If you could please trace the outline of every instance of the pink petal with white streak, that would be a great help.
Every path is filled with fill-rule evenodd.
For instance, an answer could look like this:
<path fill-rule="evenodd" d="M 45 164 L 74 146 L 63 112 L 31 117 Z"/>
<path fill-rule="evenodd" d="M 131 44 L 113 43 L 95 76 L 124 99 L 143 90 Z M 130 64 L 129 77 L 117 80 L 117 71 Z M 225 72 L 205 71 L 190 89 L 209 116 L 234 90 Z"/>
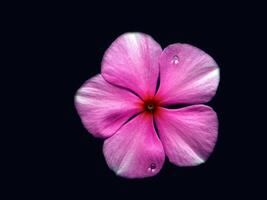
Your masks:
<path fill-rule="evenodd" d="M 213 149 L 217 139 L 218 127 L 218 122 L 216 113 L 210 107 L 202 105 L 195 105 L 179 109 L 173 109 L 159 108 L 159 114 L 155 116 L 155 119 L 158 130 L 159 131 L 160 139 L 164 147 L 165 152 L 170 161 L 171 162 L 179 166 L 192 166 L 200 164 L 206 161 Z"/>
<path fill-rule="evenodd" d="M 153 124 L 153 116 L 149 114 L 143 113 L 137 116 L 126 124 L 115 134 L 111 137 L 105 140 L 103 149 L 105 158 L 109 167 L 118 175 L 128 178 L 140 178 L 152 176 L 156 175 L 160 170 L 164 162 L 165 156 L 163 148 L 161 142 L 158 137 L 155 131 Z"/>
<path fill-rule="evenodd" d="M 204 103 L 209 101 L 215 94 L 218 86 L 219 80 L 219 69 L 216 63 L 211 56 L 210 56 L 203 51 L 197 48 L 187 44 L 173 44 L 164 49 L 160 57 L 160 86 L 156 96 L 161 97 L 163 105 L 180 104 L 178 103 L 187 104 L 191 104 Z"/>
<path fill-rule="evenodd" d="M 75 97 L 75 102 L 76 108 L 85 127 L 92 135 L 103 138 L 108 137 L 115 133 L 130 117 L 136 114 L 141 111 L 139 106 L 140 102 L 140 98 L 126 90 L 117 87 L 112 85 L 105 81 L 101 75 L 97 75 L 87 81 L 86 81 L 78 91 Z"/>
<path fill-rule="evenodd" d="M 119 86 L 124 87 L 136 93 L 143 98 L 146 95 L 154 95 L 155 93 L 159 69 L 158 59 L 162 51 L 160 46 L 153 38 L 148 35 L 141 33 L 126 33 L 117 38 L 106 51 L 102 61 L 102 68 L 101 73 L 106 80 L 111 83 Z"/>

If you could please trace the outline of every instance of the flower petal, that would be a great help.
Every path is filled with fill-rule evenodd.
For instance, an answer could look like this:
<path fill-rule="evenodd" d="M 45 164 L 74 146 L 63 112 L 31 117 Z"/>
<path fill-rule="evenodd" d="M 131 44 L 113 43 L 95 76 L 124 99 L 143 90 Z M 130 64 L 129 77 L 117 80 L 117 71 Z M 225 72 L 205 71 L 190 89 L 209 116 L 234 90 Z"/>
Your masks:
<path fill-rule="evenodd" d="M 117 87 L 112 85 L 105 81 L 101 75 L 97 75 L 87 81 L 86 81 L 78 91 L 75 97 L 75 103 L 77 110 L 86 129 L 93 135 L 97 137 L 108 137 L 115 133 L 130 117 L 136 114 L 141 111 L 139 106 L 141 99 L 127 90 L 123 89 Z"/>
<path fill-rule="evenodd" d="M 146 95 L 154 95 L 155 93 L 159 69 L 158 59 L 162 51 L 160 46 L 153 38 L 148 35 L 141 33 L 126 33 L 117 38 L 106 51 L 102 61 L 102 69 L 101 73 L 106 80 L 111 83 L 119 86 L 124 87 L 136 93 L 142 97 Z"/>
<path fill-rule="evenodd" d="M 203 105 L 195 105 L 179 109 L 173 109 L 159 108 L 159 114 L 155 116 L 155 120 L 164 149 L 167 156 L 171 162 L 179 166 L 192 166 L 197 165 L 202 163 L 206 160 L 213 149 L 217 139 L 218 127 L 218 122 L 216 113 L 210 107 Z"/>
<path fill-rule="evenodd" d="M 165 157 L 163 147 L 155 131 L 153 123 L 153 119 L 152 115 L 141 113 L 122 127 L 118 132 L 111 137 L 105 140 L 103 149 L 104 155 L 108 165 L 117 175 L 129 178 L 141 178 L 146 177 L 153 176 L 159 172 L 163 165 Z"/>
<path fill-rule="evenodd" d="M 219 69 L 215 61 L 207 54 L 203 51 L 199 49 L 188 44 L 173 44 L 164 49 L 160 57 L 160 86 L 157 94 L 162 100 L 162 105 L 180 104 L 178 103 L 190 104 L 203 103 L 207 102 L 215 95 L 219 81 Z"/>

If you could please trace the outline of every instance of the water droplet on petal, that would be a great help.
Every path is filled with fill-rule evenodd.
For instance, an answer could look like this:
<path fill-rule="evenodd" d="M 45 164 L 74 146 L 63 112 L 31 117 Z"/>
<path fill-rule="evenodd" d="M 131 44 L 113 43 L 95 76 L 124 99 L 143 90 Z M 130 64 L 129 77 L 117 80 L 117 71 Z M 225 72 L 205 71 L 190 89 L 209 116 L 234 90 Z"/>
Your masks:
<path fill-rule="evenodd" d="M 179 57 L 176 55 L 174 55 L 172 59 L 171 63 L 176 65 L 177 64 L 179 63 Z"/>
<path fill-rule="evenodd" d="M 155 163 L 151 163 L 149 168 L 148 169 L 149 172 L 155 172 L 156 168 L 156 164 Z"/>

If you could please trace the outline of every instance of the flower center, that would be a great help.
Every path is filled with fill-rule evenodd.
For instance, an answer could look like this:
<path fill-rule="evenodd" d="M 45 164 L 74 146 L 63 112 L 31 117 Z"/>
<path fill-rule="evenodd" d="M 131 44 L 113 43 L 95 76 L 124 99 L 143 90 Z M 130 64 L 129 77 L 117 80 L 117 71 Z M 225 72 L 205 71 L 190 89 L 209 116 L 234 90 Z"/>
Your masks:
<path fill-rule="evenodd" d="M 156 110 L 158 106 L 158 103 L 155 99 L 151 98 L 152 99 L 148 99 L 144 100 L 144 104 L 143 107 L 144 105 L 144 110 L 150 113 L 154 113 Z"/>
<path fill-rule="evenodd" d="M 147 108 L 151 113 L 155 108 L 154 104 L 151 103 L 147 105 Z"/>

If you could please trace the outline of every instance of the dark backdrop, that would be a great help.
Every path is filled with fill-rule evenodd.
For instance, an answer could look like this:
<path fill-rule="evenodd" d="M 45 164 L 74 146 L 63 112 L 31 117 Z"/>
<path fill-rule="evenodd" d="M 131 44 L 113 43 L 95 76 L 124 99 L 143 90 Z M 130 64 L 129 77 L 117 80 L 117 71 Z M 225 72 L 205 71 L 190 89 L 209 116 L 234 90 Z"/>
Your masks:
<path fill-rule="evenodd" d="M 50 196 L 78 198 L 80 196 L 93 199 L 92 194 L 114 198 L 142 197 L 153 199 L 159 197 L 179 199 L 187 199 L 193 196 L 200 199 L 238 196 L 245 193 L 255 195 L 259 193 L 252 191 L 260 176 L 256 175 L 257 169 L 251 170 L 255 165 L 254 159 L 256 154 L 252 152 L 257 146 L 255 128 L 250 123 L 252 94 L 257 94 L 257 88 L 252 87 L 250 83 L 253 77 L 251 67 L 256 65 L 251 56 L 255 49 L 253 45 L 258 42 L 258 37 L 251 34 L 259 33 L 255 27 L 261 23 L 261 14 L 254 5 L 244 4 L 198 4 L 184 5 L 179 2 L 173 3 L 164 2 L 148 4 L 133 2 L 122 4 L 79 5 L 66 4 L 54 5 L 28 5 L 30 9 L 15 16 L 10 16 L 17 26 L 12 34 L 14 40 L 20 44 L 17 51 L 21 52 L 20 58 L 22 62 L 15 76 L 23 79 L 26 84 L 20 92 L 23 112 L 21 126 L 27 128 L 17 138 L 14 152 L 18 159 L 11 169 L 16 181 L 10 181 L 10 185 L 20 189 L 21 194 L 33 195 L 37 197 Z M 103 141 L 92 137 L 84 128 L 74 107 L 74 94 L 84 81 L 100 72 L 100 65 L 103 54 L 113 40 L 121 34 L 130 31 L 137 31 L 146 33 L 152 36 L 163 48 L 170 44 L 177 42 L 192 44 L 202 49 L 212 56 L 220 66 L 221 80 L 216 96 L 208 105 L 212 106 L 219 116 L 219 132 L 218 141 L 214 151 L 209 159 L 205 164 L 195 167 L 179 168 L 166 161 L 164 167 L 156 177 L 137 180 L 129 180 L 118 177 L 108 168 L 102 153 L 102 147 Z M 15 8 L 20 11 L 20 5 Z"/>

